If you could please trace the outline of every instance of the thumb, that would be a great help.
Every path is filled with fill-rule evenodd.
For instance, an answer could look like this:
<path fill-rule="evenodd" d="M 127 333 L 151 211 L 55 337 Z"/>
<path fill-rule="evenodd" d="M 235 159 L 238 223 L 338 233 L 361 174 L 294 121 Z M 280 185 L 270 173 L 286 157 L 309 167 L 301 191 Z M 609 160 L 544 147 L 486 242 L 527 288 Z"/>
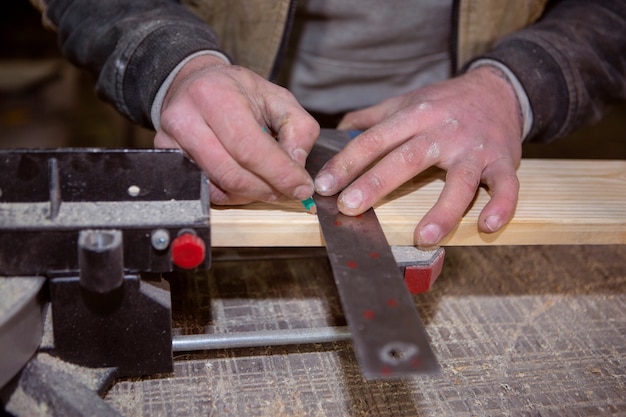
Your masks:
<path fill-rule="evenodd" d="M 386 115 L 381 105 L 376 105 L 368 108 L 346 113 L 336 128 L 342 130 L 366 130 L 382 121 L 386 116 Z"/>

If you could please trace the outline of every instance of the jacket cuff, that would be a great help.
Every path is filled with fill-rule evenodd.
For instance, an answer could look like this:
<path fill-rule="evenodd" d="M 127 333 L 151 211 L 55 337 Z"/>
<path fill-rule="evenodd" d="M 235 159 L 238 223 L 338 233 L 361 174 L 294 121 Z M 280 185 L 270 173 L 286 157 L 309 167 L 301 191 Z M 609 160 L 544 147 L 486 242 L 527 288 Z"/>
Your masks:
<path fill-rule="evenodd" d="M 528 98 L 533 117 L 532 127 L 527 136 L 528 141 L 548 141 L 561 136 L 561 130 L 565 123 L 568 116 L 568 109 L 569 95 L 567 84 L 561 68 L 552 56 L 538 44 L 522 39 L 518 38 L 502 41 L 494 49 L 478 59 L 491 59 L 501 63 L 508 68 L 520 83 Z"/>
<path fill-rule="evenodd" d="M 513 72 L 507 67 L 500 62 L 484 58 L 471 62 L 468 67 L 468 71 L 483 66 L 492 66 L 498 69 L 506 76 L 516 95 L 517 101 L 520 109 L 522 121 L 522 141 L 525 141 L 533 125 L 533 116 L 528 97 L 523 87 Z"/>
<path fill-rule="evenodd" d="M 97 92 L 106 96 L 111 96 L 117 108 L 133 121 L 147 127 L 152 127 L 151 113 L 154 100 L 159 90 L 167 78 L 180 62 L 189 56 L 200 51 L 217 49 L 215 44 L 209 40 L 213 35 L 201 28 L 178 21 L 174 24 L 169 24 L 155 28 L 137 44 L 128 43 L 125 50 L 119 52 L 119 59 L 108 60 L 102 70 L 96 86 Z M 113 86 L 113 92 L 109 89 Z"/>
<path fill-rule="evenodd" d="M 151 107 L 151 120 L 154 130 L 160 130 L 160 118 L 162 105 L 169 88 L 177 75 L 186 63 L 199 56 L 206 55 L 210 55 L 218 57 L 224 60 L 225 63 L 230 64 L 231 62 L 227 56 L 217 51 L 206 50 L 208 51 L 203 51 L 197 52 L 187 57 L 177 65 L 167 77 L 157 92 Z"/>

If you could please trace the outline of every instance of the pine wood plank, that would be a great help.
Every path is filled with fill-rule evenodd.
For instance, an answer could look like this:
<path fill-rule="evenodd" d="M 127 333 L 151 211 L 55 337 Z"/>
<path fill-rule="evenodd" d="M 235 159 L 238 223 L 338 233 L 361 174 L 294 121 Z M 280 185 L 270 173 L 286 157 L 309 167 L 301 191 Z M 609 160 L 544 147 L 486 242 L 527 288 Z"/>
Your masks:
<path fill-rule="evenodd" d="M 479 213 L 489 196 L 485 189 L 480 189 L 473 204 L 457 227 L 441 244 L 449 246 L 565 244 L 626 244 L 626 160 L 579 160 L 523 159 L 518 172 L 521 186 L 515 218 L 502 231 L 491 235 L 478 233 L 476 224 Z M 239 207 L 213 207 L 211 213 L 212 247 L 227 247 L 324 246 L 316 217 L 305 212 L 298 202 L 276 204 L 256 203 Z M 406 184 L 385 198 L 375 209 L 390 245 L 412 245 L 414 228 L 418 221 L 435 202 L 444 184 L 444 171 L 431 169 Z"/>

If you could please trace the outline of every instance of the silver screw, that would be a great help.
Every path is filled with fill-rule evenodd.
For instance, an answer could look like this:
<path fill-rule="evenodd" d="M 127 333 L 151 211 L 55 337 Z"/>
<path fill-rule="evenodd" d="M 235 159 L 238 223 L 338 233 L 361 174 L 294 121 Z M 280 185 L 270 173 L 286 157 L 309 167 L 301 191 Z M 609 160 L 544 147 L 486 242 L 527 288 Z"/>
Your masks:
<path fill-rule="evenodd" d="M 151 242 L 154 249 L 159 250 L 165 250 L 169 246 L 170 240 L 170 235 L 168 231 L 164 229 L 155 229 L 151 234 Z"/>
<path fill-rule="evenodd" d="M 139 187 L 135 185 L 130 185 L 132 186 L 129 186 L 127 191 L 130 196 L 132 197 L 136 197 L 139 195 L 140 191 L 140 187 Z"/>

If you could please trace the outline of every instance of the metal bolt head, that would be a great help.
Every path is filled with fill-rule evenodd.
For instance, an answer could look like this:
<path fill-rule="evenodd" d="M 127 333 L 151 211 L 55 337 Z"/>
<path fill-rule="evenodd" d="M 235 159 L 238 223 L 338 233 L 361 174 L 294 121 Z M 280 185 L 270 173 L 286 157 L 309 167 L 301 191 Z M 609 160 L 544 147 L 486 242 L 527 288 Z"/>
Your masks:
<path fill-rule="evenodd" d="M 128 187 L 127 191 L 130 197 L 138 197 L 141 191 L 140 187 L 139 187 L 136 185 L 132 185 Z"/>
<path fill-rule="evenodd" d="M 151 234 L 151 242 L 154 249 L 159 250 L 165 250 L 169 246 L 170 240 L 170 235 L 168 231 L 164 229 L 155 229 Z"/>

